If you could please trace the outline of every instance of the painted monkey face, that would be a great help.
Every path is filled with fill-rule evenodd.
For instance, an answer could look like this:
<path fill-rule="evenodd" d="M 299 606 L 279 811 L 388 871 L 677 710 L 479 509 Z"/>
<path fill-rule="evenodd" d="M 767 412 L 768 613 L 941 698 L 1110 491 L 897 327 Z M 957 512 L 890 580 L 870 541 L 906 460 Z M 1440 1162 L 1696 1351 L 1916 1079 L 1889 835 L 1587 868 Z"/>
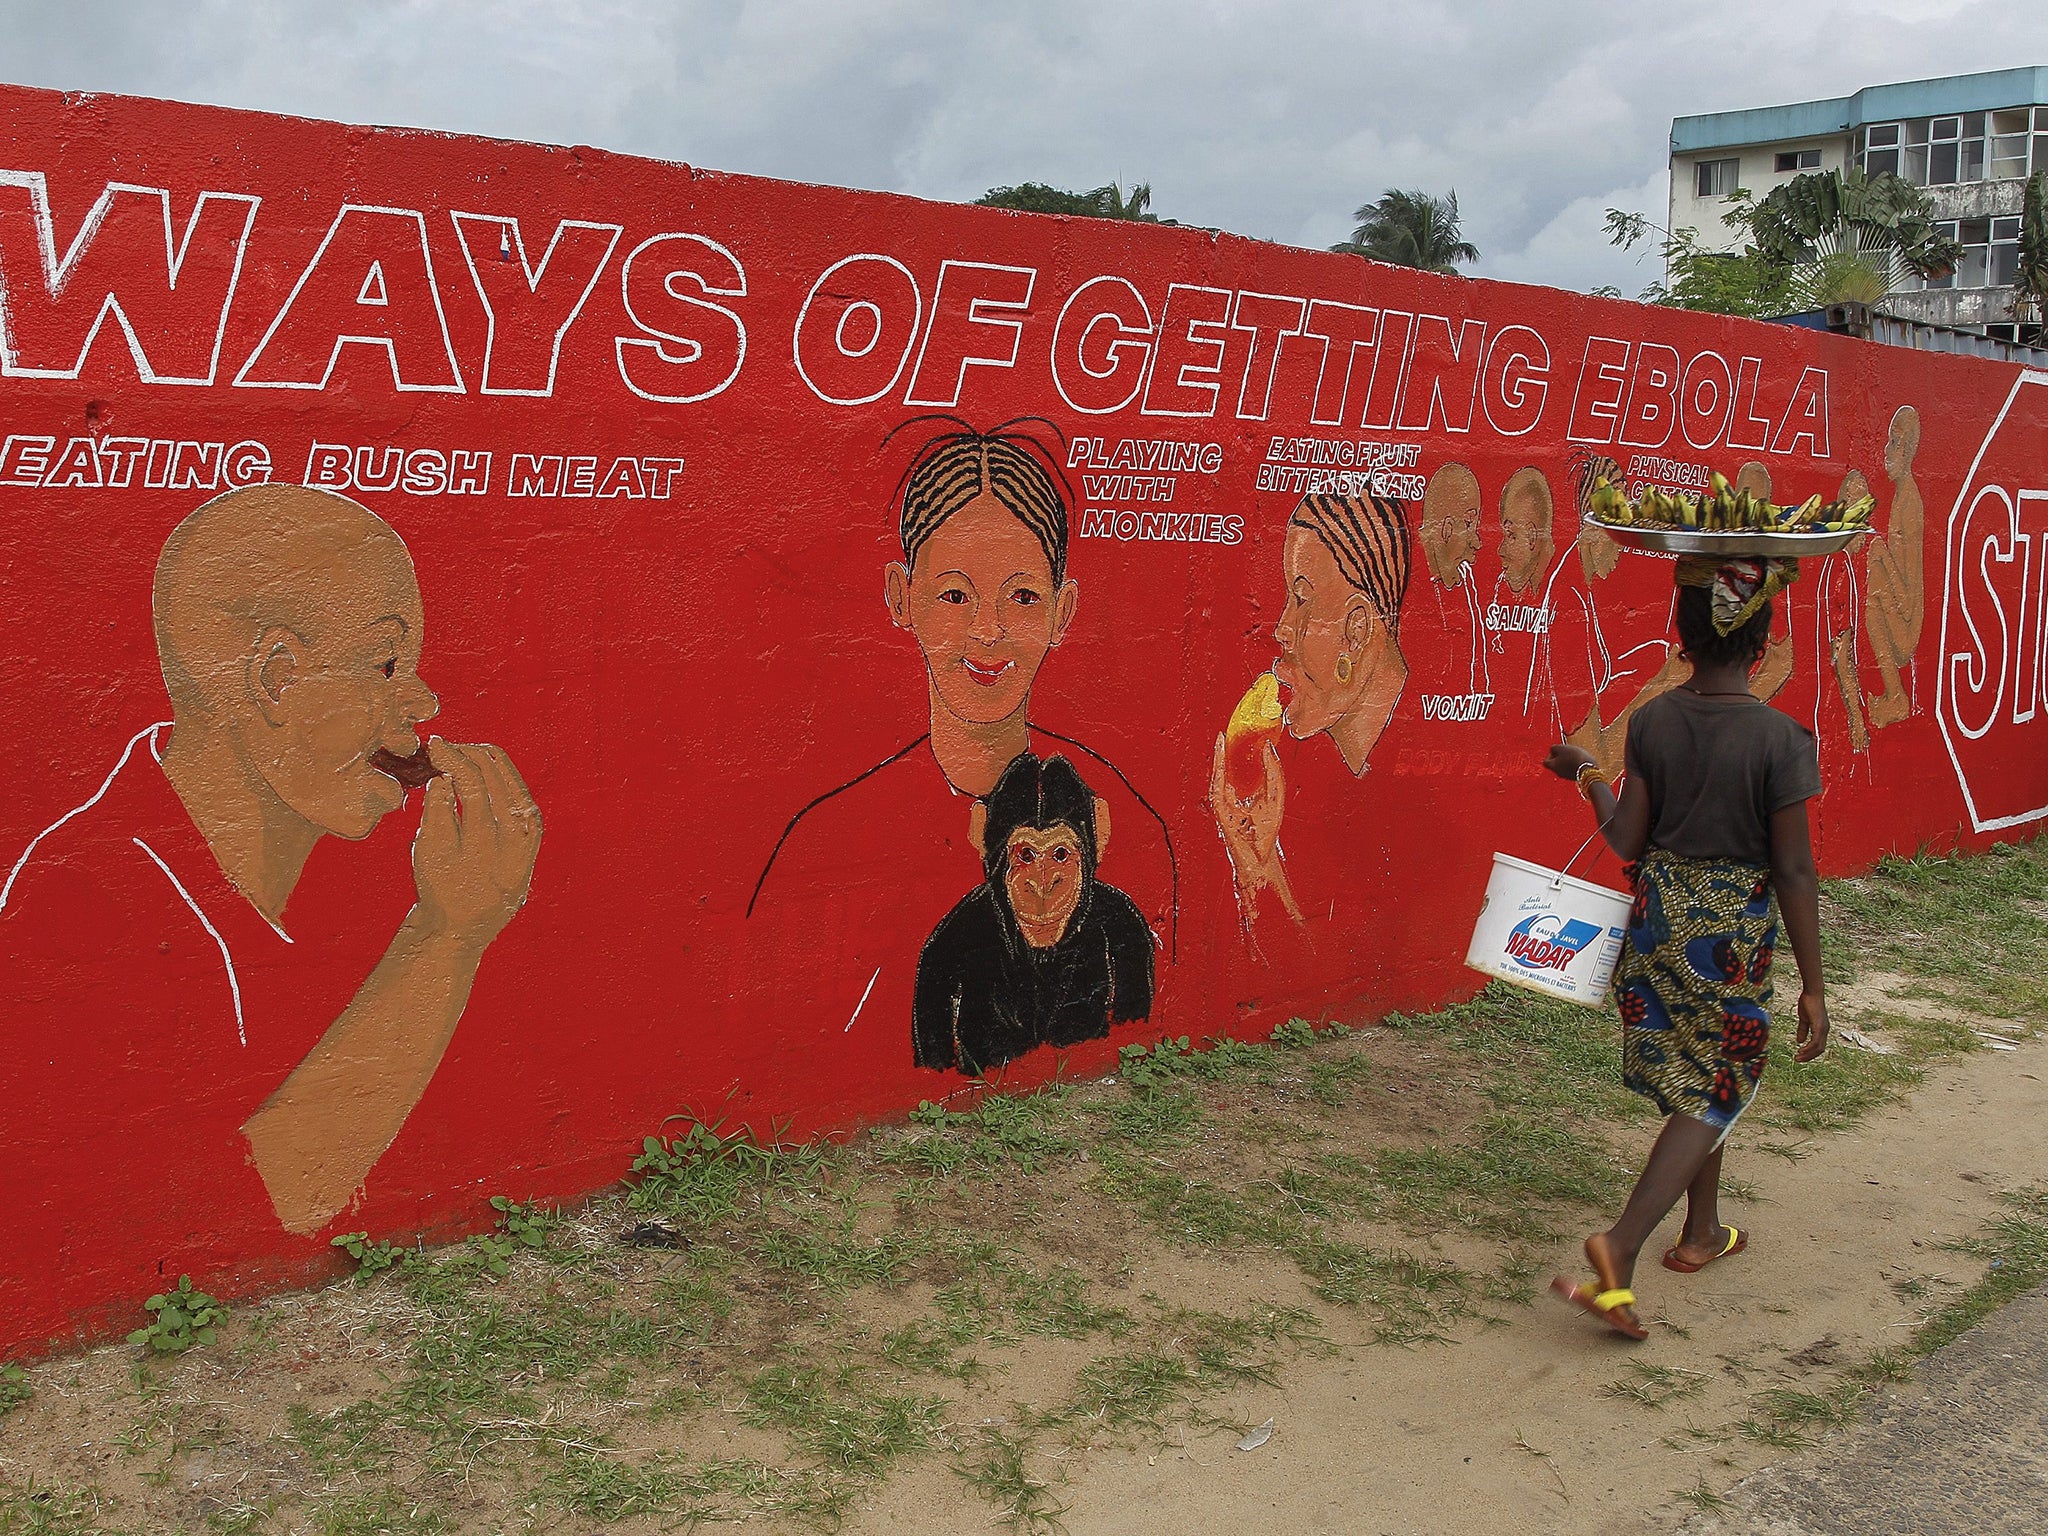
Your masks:
<path fill-rule="evenodd" d="M 409 559 L 395 540 L 361 549 L 337 567 L 310 637 L 280 630 L 267 633 L 251 662 L 264 713 L 272 724 L 258 768 L 279 800 L 308 823 L 344 838 L 361 839 L 405 799 L 405 788 L 367 761 L 379 747 L 407 756 L 418 746 L 415 726 L 437 713 L 439 700 L 418 676 L 424 614 Z"/>
<path fill-rule="evenodd" d="M 1058 943 L 1079 904 L 1084 876 L 1081 839 L 1064 821 L 1048 829 L 1018 828 L 1008 840 L 1004 877 L 1006 893 L 1026 943 L 1036 948 L 1048 948 Z"/>
<path fill-rule="evenodd" d="M 1326 546 L 1308 529 L 1289 525 L 1282 555 L 1287 592 L 1283 614 L 1273 633 L 1280 651 L 1271 671 L 1289 694 L 1282 717 L 1289 734 L 1301 739 L 1328 729 L 1357 703 L 1371 670 L 1369 650 L 1386 640 L 1386 629 L 1373 614 L 1369 602 L 1347 581 Z"/>
<path fill-rule="evenodd" d="M 985 492 L 951 517 L 918 551 L 914 572 L 893 565 L 889 579 L 889 603 L 895 623 L 915 633 L 933 685 L 943 705 L 964 722 L 986 724 L 1005 720 L 1026 709 L 1031 686 L 1048 650 L 1059 643 L 1072 619 L 1077 593 L 1071 580 L 1054 587 L 1047 555 L 1032 532 L 992 495 Z"/>

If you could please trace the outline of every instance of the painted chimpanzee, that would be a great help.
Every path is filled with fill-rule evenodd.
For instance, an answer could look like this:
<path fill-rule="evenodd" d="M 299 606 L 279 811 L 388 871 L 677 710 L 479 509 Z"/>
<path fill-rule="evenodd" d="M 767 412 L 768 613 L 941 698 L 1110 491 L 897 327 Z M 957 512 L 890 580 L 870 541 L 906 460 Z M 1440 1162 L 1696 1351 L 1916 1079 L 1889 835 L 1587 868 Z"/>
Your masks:
<path fill-rule="evenodd" d="M 1109 837 L 1107 808 L 1063 755 L 1042 759 L 1027 751 L 1010 762 L 988 797 L 970 812 L 970 837 L 982 856 L 987 881 L 955 906 L 932 932 L 919 958 L 913 1014 L 914 1059 L 918 1066 L 975 1076 L 1046 1044 L 1062 1046 L 1107 1036 L 1111 1023 L 1142 1020 L 1150 1013 L 1154 982 L 1153 938 L 1133 900 L 1096 877 Z"/>

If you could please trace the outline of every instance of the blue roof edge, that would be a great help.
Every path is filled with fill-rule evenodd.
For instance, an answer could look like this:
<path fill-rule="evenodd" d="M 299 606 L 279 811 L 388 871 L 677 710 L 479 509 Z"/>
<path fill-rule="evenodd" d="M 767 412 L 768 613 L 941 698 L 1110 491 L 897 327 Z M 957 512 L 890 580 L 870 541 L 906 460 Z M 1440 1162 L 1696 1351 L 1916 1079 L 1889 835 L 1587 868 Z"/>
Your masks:
<path fill-rule="evenodd" d="M 2048 103 L 2048 66 L 2034 66 L 1867 87 L 1849 96 L 1784 105 L 1673 118 L 1670 150 L 1674 154 L 1842 134 L 1865 123 Z"/>

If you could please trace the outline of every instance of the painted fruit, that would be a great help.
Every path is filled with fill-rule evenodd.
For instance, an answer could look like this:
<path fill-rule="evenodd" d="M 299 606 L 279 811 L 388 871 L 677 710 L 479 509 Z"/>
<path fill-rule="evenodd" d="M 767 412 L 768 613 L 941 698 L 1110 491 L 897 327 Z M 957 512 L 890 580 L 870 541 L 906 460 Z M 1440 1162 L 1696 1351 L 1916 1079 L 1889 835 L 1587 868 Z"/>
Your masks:
<path fill-rule="evenodd" d="M 1232 790 L 1241 799 L 1249 798 L 1261 788 L 1264 776 L 1263 753 L 1268 742 L 1277 742 L 1281 730 L 1282 714 L 1278 680 L 1269 672 L 1261 673 L 1235 706 L 1225 729 L 1227 773 Z"/>

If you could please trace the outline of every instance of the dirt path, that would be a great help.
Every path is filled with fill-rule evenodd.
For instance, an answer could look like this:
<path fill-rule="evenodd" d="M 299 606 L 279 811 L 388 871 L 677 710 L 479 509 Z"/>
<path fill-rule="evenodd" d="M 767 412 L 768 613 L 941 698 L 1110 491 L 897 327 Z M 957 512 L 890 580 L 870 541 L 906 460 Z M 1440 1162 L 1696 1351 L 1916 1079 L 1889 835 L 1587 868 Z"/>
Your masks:
<path fill-rule="evenodd" d="M 2048 1286 L 2016 1301 L 1923 1362 L 1914 1382 L 1888 1388 L 1867 1419 L 1827 1447 L 1747 1480 L 1731 1495 L 1727 1508 L 1694 1516 L 1684 1536 L 1978 1536 L 1984 1532 L 2037 1530 L 2048 1489 Z"/>
<path fill-rule="evenodd" d="M 1673 1529 L 1697 1510 L 1679 1496 L 1703 1482 L 1715 1494 L 1787 1454 L 1735 1432 L 1768 1387 L 1818 1391 L 1840 1380 L 1843 1368 L 1901 1343 L 1927 1307 L 1978 1277 L 1982 1264 L 1940 1246 L 1971 1234 L 1998 1209 L 1997 1192 L 2039 1179 L 2048 1162 L 2048 1043 L 2034 1040 L 2013 1051 L 1987 1050 L 1935 1069 L 1905 1105 L 1878 1113 L 1854 1131 L 1808 1143 L 1795 1163 L 1737 1139 L 1728 1174 L 1753 1182 L 1761 1201 L 1726 1212 L 1757 1235 L 1748 1253 L 1692 1278 L 1649 1267 L 1640 1277 L 1645 1316 L 1660 1326 L 1642 1347 L 1611 1339 L 1562 1304 L 1507 1310 L 1505 1326 L 1465 1333 L 1451 1347 L 1375 1348 L 1338 1313 L 1325 1312 L 1337 1355 L 1290 1364 L 1277 1387 L 1246 1390 L 1215 1405 L 1218 1412 L 1254 1424 L 1275 1421 L 1270 1441 L 1244 1453 L 1223 1433 L 1160 1452 L 1079 1452 L 1066 1459 L 1063 1525 L 1074 1536 L 1243 1530 L 1338 1536 L 1553 1530 L 1587 1536 Z M 847 1523 L 848 1536 L 937 1536 L 990 1528 L 988 1506 L 936 1465 L 897 1477 Z M 1133 1289 L 1207 1294 L 1224 1306 L 1259 1297 L 1299 1305 L 1307 1297 L 1296 1276 L 1243 1263 L 1199 1267 L 1171 1258 L 1137 1267 Z M 1676 1394 L 1659 1409 L 1613 1393 Z M 1576 1274 L 1575 1254 L 1554 1247 L 1546 1261 Z M 1029 1395 L 1030 1361 L 1017 1366 L 1017 1395 Z"/>

